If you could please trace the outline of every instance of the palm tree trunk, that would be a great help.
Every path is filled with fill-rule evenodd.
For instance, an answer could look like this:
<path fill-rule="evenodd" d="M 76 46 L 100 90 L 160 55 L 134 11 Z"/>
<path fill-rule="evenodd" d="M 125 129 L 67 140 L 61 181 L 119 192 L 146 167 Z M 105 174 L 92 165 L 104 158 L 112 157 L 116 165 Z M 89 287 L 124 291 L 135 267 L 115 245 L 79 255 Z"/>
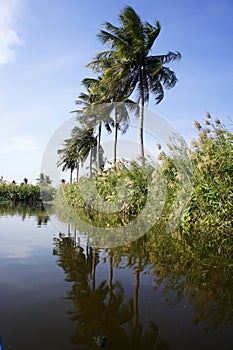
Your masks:
<path fill-rule="evenodd" d="M 72 184 L 73 173 L 73 169 L 71 169 L 70 172 L 70 184 Z"/>
<path fill-rule="evenodd" d="M 90 167 L 89 165 L 90 171 L 90 178 L 92 175 L 92 156 L 93 150 L 91 146 L 90 151 Z"/>
<path fill-rule="evenodd" d="M 144 95 L 143 90 L 142 73 L 140 69 L 140 92 L 139 109 L 139 138 L 141 150 L 141 157 L 145 158 L 144 157 L 144 147 L 143 136 L 143 132 L 144 114 Z"/>
<path fill-rule="evenodd" d="M 100 166 L 100 149 L 101 135 L 102 123 L 100 120 L 98 131 L 97 146 L 97 171 L 99 170 Z"/>
<path fill-rule="evenodd" d="M 70 222 L 69 224 L 68 222 L 67 231 L 68 236 L 70 239 L 71 227 Z"/>
<path fill-rule="evenodd" d="M 76 167 L 77 170 L 77 182 L 79 178 L 79 169 L 80 163 L 80 159 L 77 160 L 77 166 L 76 164 L 77 168 Z"/>
<path fill-rule="evenodd" d="M 116 163 L 116 159 L 117 145 L 118 128 L 117 117 L 117 109 L 115 105 L 114 110 L 114 164 Z"/>

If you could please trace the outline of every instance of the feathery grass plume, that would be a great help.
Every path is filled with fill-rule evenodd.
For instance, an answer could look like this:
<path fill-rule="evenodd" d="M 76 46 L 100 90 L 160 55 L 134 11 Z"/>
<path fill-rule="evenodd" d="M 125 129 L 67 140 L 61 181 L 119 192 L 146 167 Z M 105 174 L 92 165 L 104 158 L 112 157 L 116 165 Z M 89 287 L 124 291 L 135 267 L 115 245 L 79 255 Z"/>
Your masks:
<path fill-rule="evenodd" d="M 157 157 L 157 159 L 162 161 L 162 160 L 166 159 L 166 155 L 162 150 L 162 153 L 161 151 Z"/>
<path fill-rule="evenodd" d="M 206 118 L 211 119 L 211 116 L 209 112 L 206 112 Z"/>
<path fill-rule="evenodd" d="M 198 147 L 198 143 L 194 140 L 192 140 L 190 144 L 191 149 L 192 148 L 194 148 Z"/>
<path fill-rule="evenodd" d="M 225 133 L 226 132 L 222 129 L 215 129 L 215 134 L 217 135 L 221 135 Z"/>
<path fill-rule="evenodd" d="M 199 139 L 202 140 L 205 138 L 206 138 L 207 134 L 207 130 L 205 129 L 203 129 L 199 134 Z"/>
<path fill-rule="evenodd" d="M 196 160 L 197 156 L 195 151 L 195 153 L 191 152 L 189 154 L 189 158 L 192 160 Z"/>
<path fill-rule="evenodd" d="M 202 127 L 199 122 L 195 121 L 194 120 L 194 125 L 197 130 L 201 130 L 202 128 Z"/>
<path fill-rule="evenodd" d="M 184 236 L 186 235 L 187 241 L 191 237 L 193 245 L 195 234 L 197 238 L 197 247 L 202 238 L 204 243 L 211 241 L 211 248 L 215 254 L 220 254 L 224 257 L 233 253 L 232 238 L 232 200 L 233 189 L 232 184 L 233 170 L 232 166 L 233 162 L 233 135 L 231 130 L 228 130 L 217 118 L 217 122 L 204 123 L 211 126 L 208 128 L 200 128 L 198 121 L 195 126 L 199 129 L 197 140 L 192 141 L 190 148 L 191 152 L 190 157 L 193 167 L 194 181 L 193 194 L 188 211 L 183 217 L 181 227 L 181 231 Z M 221 242 L 221 251 L 218 243 Z"/>
<path fill-rule="evenodd" d="M 210 122 L 208 120 L 204 120 L 204 124 L 206 125 L 210 125 Z"/>
<path fill-rule="evenodd" d="M 215 119 L 215 123 L 218 125 L 222 124 L 221 123 L 219 119 L 217 119 L 219 118 Z"/>

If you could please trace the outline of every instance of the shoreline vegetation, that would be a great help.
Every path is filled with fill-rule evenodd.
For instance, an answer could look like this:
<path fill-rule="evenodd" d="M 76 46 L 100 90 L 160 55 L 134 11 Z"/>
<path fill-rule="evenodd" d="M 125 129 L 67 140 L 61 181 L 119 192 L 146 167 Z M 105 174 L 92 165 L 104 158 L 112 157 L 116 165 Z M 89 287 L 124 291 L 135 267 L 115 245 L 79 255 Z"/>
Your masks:
<path fill-rule="evenodd" d="M 21 203 L 26 205 L 43 206 L 43 201 L 50 201 L 54 199 L 55 189 L 51 185 L 52 182 L 49 177 L 41 173 L 39 178 L 37 180 L 37 184 L 35 185 L 28 183 L 28 179 L 24 178 L 23 182 L 19 184 L 14 181 L 14 180 L 10 183 L 3 179 L 4 178 L 0 179 L 0 204 L 8 202 L 10 203 L 17 204 Z"/>
<path fill-rule="evenodd" d="M 151 202 L 159 199 L 158 188 L 162 184 L 158 183 L 159 173 L 166 179 L 166 196 L 162 212 L 159 219 L 160 225 L 165 226 L 169 216 L 173 210 L 172 206 L 176 198 L 179 187 L 179 181 L 176 168 L 172 158 L 169 158 L 162 150 L 158 157 L 160 161 L 158 172 L 148 163 L 132 161 L 131 162 L 123 161 L 114 164 L 106 170 L 99 170 L 94 178 L 82 177 L 76 182 L 70 184 L 63 181 L 57 190 L 51 186 L 52 182 L 48 176 L 41 173 L 36 185 L 29 184 L 26 178 L 21 184 L 9 183 L 0 179 L 0 203 L 8 202 L 35 205 L 42 205 L 42 201 L 47 202 L 54 202 L 59 208 L 59 197 L 62 193 L 69 207 L 73 208 L 81 219 L 99 227 L 117 227 L 128 224 L 132 219 L 136 218 L 143 209 L 147 201 L 148 185 L 154 187 L 154 197 Z M 183 216 L 181 222 L 176 231 L 186 237 L 187 241 L 198 243 L 199 236 L 204 233 L 210 242 L 214 239 L 218 245 L 218 252 L 223 251 L 227 253 L 227 245 L 233 255 L 233 244 L 232 240 L 233 226 L 232 216 L 233 210 L 233 133 L 224 126 L 219 119 L 212 120 L 208 112 L 202 126 L 197 120 L 194 124 L 198 132 L 197 139 L 192 141 L 188 151 L 193 171 L 193 187 L 190 203 Z M 98 210 L 98 200 L 95 204 L 95 190 L 104 202 L 115 206 L 115 213 L 107 213 Z M 121 192 L 122 198 L 118 197 Z"/>
<path fill-rule="evenodd" d="M 99 170 L 94 178 L 81 177 L 78 181 L 71 184 L 66 183 L 61 186 L 62 191 L 57 193 L 57 200 L 59 208 L 59 196 L 63 196 L 62 202 L 67 202 L 68 206 L 73 208 L 77 216 L 88 223 L 101 227 L 117 227 L 127 224 L 142 211 L 146 204 L 149 184 L 155 188 L 151 203 L 152 209 L 156 210 L 158 201 L 164 202 L 163 210 L 160 214 L 159 225 L 165 229 L 169 217 L 173 210 L 173 204 L 176 199 L 179 188 L 179 179 L 173 159 L 168 157 L 162 150 L 158 157 L 160 162 L 157 170 L 148 163 L 138 161 L 124 162 L 116 162 L 107 171 Z M 233 224 L 232 220 L 233 208 L 233 134 L 217 119 L 213 120 L 208 112 L 202 126 L 196 121 L 194 125 L 198 132 L 197 139 L 192 141 L 188 151 L 193 171 L 192 196 L 189 204 L 176 231 L 180 233 L 186 240 L 197 244 L 201 235 L 208 237 L 209 243 L 214 240 L 218 247 L 218 252 L 233 253 Z M 96 199 L 96 189 L 103 202 L 115 205 L 115 213 L 98 209 L 98 199 Z M 166 182 L 165 187 L 158 188 L 158 182 L 159 174 L 163 176 Z M 161 189 L 166 191 L 166 198 L 161 197 Z M 121 198 L 118 193 L 122 194 Z M 83 194 L 85 191 L 85 199 Z"/>

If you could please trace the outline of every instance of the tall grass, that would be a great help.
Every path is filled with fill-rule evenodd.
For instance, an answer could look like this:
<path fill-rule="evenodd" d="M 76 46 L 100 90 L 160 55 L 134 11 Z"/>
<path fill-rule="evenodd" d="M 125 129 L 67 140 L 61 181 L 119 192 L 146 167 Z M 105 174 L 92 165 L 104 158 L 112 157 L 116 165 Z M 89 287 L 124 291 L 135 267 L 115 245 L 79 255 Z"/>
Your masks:
<path fill-rule="evenodd" d="M 191 235 L 194 242 L 201 233 L 214 240 L 219 252 L 223 247 L 224 239 L 230 244 L 232 238 L 233 188 L 233 133 L 223 125 L 219 119 L 212 120 L 211 116 L 207 114 L 202 127 L 199 122 L 194 122 L 198 132 L 197 138 L 191 142 L 189 153 L 193 169 L 193 192 L 189 208 L 185 212 L 178 231 L 188 240 Z M 149 183 L 153 183 L 155 194 L 158 186 L 156 182 L 156 171 L 148 164 L 131 161 L 133 162 L 119 162 L 105 171 L 99 171 L 93 183 L 93 179 L 81 178 L 78 182 L 71 185 L 66 184 L 63 188 L 68 204 L 73 207 L 81 209 L 86 212 L 87 220 L 94 222 L 98 221 L 108 225 L 118 226 L 128 222 L 139 214 L 146 204 Z M 165 222 L 173 210 L 173 204 L 179 191 L 179 182 L 178 175 L 173 159 L 161 151 L 160 158 L 160 170 L 165 178 L 167 191 L 166 200 L 160 222 Z M 113 214 L 108 210 L 99 210 L 102 204 L 110 206 L 114 204 Z M 103 199 L 100 205 L 99 198 Z"/>
<path fill-rule="evenodd" d="M 233 253 L 233 136 L 232 132 L 223 125 L 219 119 L 213 120 L 208 112 L 203 126 L 196 122 L 194 124 L 198 132 L 197 138 L 191 143 L 190 156 L 193 165 L 194 177 L 194 184 L 193 193 L 190 205 L 183 218 L 181 226 L 181 231 L 187 238 L 191 236 L 192 244 L 198 244 L 199 240 L 205 238 L 206 244 L 203 254 L 204 255 L 207 249 L 214 246 L 216 253 Z"/>

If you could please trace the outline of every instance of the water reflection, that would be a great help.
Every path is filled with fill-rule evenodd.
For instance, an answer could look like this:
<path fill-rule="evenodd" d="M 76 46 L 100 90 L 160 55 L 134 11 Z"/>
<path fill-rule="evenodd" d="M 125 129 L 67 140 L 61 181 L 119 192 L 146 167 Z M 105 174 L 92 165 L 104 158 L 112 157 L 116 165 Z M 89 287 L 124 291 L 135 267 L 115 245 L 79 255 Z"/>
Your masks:
<path fill-rule="evenodd" d="M 7 311 L 13 300 L 22 307 L 15 317 L 18 325 L 11 324 L 12 335 L 21 324 L 22 314 L 29 315 L 36 310 L 34 318 L 30 318 L 29 324 L 35 324 L 34 335 L 38 336 L 36 329 L 41 329 L 56 347 L 49 347 L 59 349 L 64 348 L 97 349 L 101 344 L 110 349 L 161 349 L 165 350 L 172 349 L 229 349 L 233 346 L 232 332 L 233 328 L 233 266 L 229 258 L 214 255 L 211 249 L 203 252 L 201 242 L 198 249 L 189 246 L 181 238 L 162 234 L 162 228 L 155 227 L 148 234 L 129 244 L 109 249 L 100 249 L 92 246 L 86 232 L 81 233 L 69 223 L 65 233 L 55 233 L 54 247 L 50 246 L 54 235 L 47 235 L 48 227 L 53 234 L 55 229 L 47 226 L 49 218 L 43 209 L 0 205 L 0 216 L 13 217 L 8 220 L 2 220 L 1 224 L 4 229 L 0 236 L 1 251 L 3 254 L 7 242 L 14 243 L 17 248 L 27 249 L 33 247 L 28 255 L 14 257 L 2 255 L 0 269 L 1 274 L 0 297 L 6 310 L 0 314 L 0 320 L 3 324 L 11 312 Z M 37 321 L 44 319 L 45 314 L 48 319 L 53 319 L 52 325 Z M 30 224 L 26 232 L 25 223 L 19 227 L 19 220 L 29 221 L 30 217 Z M 42 313 L 40 306 L 36 307 L 41 297 L 45 306 Z M 31 348 L 36 349 L 33 339 L 27 339 L 27 343 L 34 344 Z M 25 337 L 21 331 L 21 341 L 25 346 Z M 5 296 L 12 292 L 10 302 Z M 56 270 L 64 271 L 66 282 L 60 272 Z M 40 229 L 33 230 L 34 222 Z M 57 259 L 57 265 L 63 270 L 57 269 L 54 259 Z M 53 333 L 56 327 L 57 340 Z M 30 299 L 32 304 L 25 306 Z M 66 344 L 61 348 L 61 341 Z M 43 232 L 43 237 L 37 234 Z M 8 342 L 14 343 L 14 339 Z"/>
<path fill-rule="evenodd" d="M 44 209 L 43 206 L 38 206 L 36 207 L 19 204 L 9 203 L 1 203 L 0 201 L 0 216 L 13 216 L 18 215 L 24 220 L 29 217 L 33 217 L 32 216 L 36 217 L 37 221 L 37 226 L 41 227 L 43 225 L 47 225 L 48 221 L 49 221 L 49 217 L 47 213 Z"/>
<path fill-rule="evenodd" d="M 107 257 L 103 257 L 103 253 L 99 249 L 86 246 L 86 250 L 78 244 L 78 246 L 72 238 L 61 235 L 55 241 L 55 245 L 54 254 L 59 256 L 58 264 L 64 269 L 67 281 L 73 282 L 72 287 L 67 296 L 74 303 L 74 311 L 69 312 L 70 318 L 75 324 L 75 330 L 71 341 L 76 344 L 85 344 L 94 349 L 98 342 L 99 336 L 102 336 L 106 341 L 106 347 L 113 349 L 169 349 L 167 342 L 159 336 L 159 329 L 155 322 L 151 320 L 149 326 L 149 330 L 145 328 L 143 324 L 140 320 L 139 309 L 139 298 L 140 274 L 142 270 L 141 259 L 139 259 L 134 269 L 135 279 L 133 298 L 126 300 L 124 287 L 119 280 L 113 281 L 113 270 L 114 260 L 119 260 L 112 250 L 107 251 Z M 96 267 L 102 260 L 109 265 L 109 269 L 108 282 L 104 278 L 96 286 Z"/>
<path fill-rule="evenodd" d="M 169 307 L 176 308 L 181 312 L 180 307 L 189 307 L 192 317 L 189 327 L 198 326 L 198 332 L 210 333 L 215 329 L 232 329 L 233 321 L 233 266 L 226 260 L 214 257 L 211 253 L 201 259 L 199 251 L 191 251 L 181 240 L 168 235 L 162 235 L 154 228 L 148 234 L 133 242 L 124 246 L 108 249 L 105 257 L 102 250 L 88 246 L 82 247 L 71 238 L 61 235 L 56 242 L 55 254 L 59 256 L 59 265 L 64 269 L 68 279 L 74 283 L 68 297 L 73 300 L 76 310 L 73 320 L 77 322 L 77 332 L 73 338 L 74 343 L 81 339 L 84 343 L 91 344 L 93 337 L 97 334 L 103 334 L 107 336 L 113 349 L 113 343 L 126 348 L 139 349 L 143 347 L 151 349 L 158 343 L 163 347 L 168 348 L 167 343 L 159 337 L 158 326 L 155 319 L 149 320 L 149 326 L 140 321 L 145 316 L 140 314 L 139 299 L 140 277 L 146 274 L 153 276 L 153 284 L 146 288 L 151 288 L 154 292 L 158 291 L 160 297 Z M 124 284 L 118 280 L 113 283 L 113 267 L 118 270 L 123 269 L 127 270 L 129 275 L 133 273 L 135 278 L 133 296 L 132 300 L 127 300 L 124 295 Z M 106 262 L 109 266 L 109 273 L 108 282 L 103 280 L 95 287 L 95 271 L 98 264 L 102 265 Z M 121 310 L 124 310 L 126 318 L 120 316 Z M 85 280 L 85 289 L 82 284 Z M 79 271 L 76 276 L 74 271 Z"/>

